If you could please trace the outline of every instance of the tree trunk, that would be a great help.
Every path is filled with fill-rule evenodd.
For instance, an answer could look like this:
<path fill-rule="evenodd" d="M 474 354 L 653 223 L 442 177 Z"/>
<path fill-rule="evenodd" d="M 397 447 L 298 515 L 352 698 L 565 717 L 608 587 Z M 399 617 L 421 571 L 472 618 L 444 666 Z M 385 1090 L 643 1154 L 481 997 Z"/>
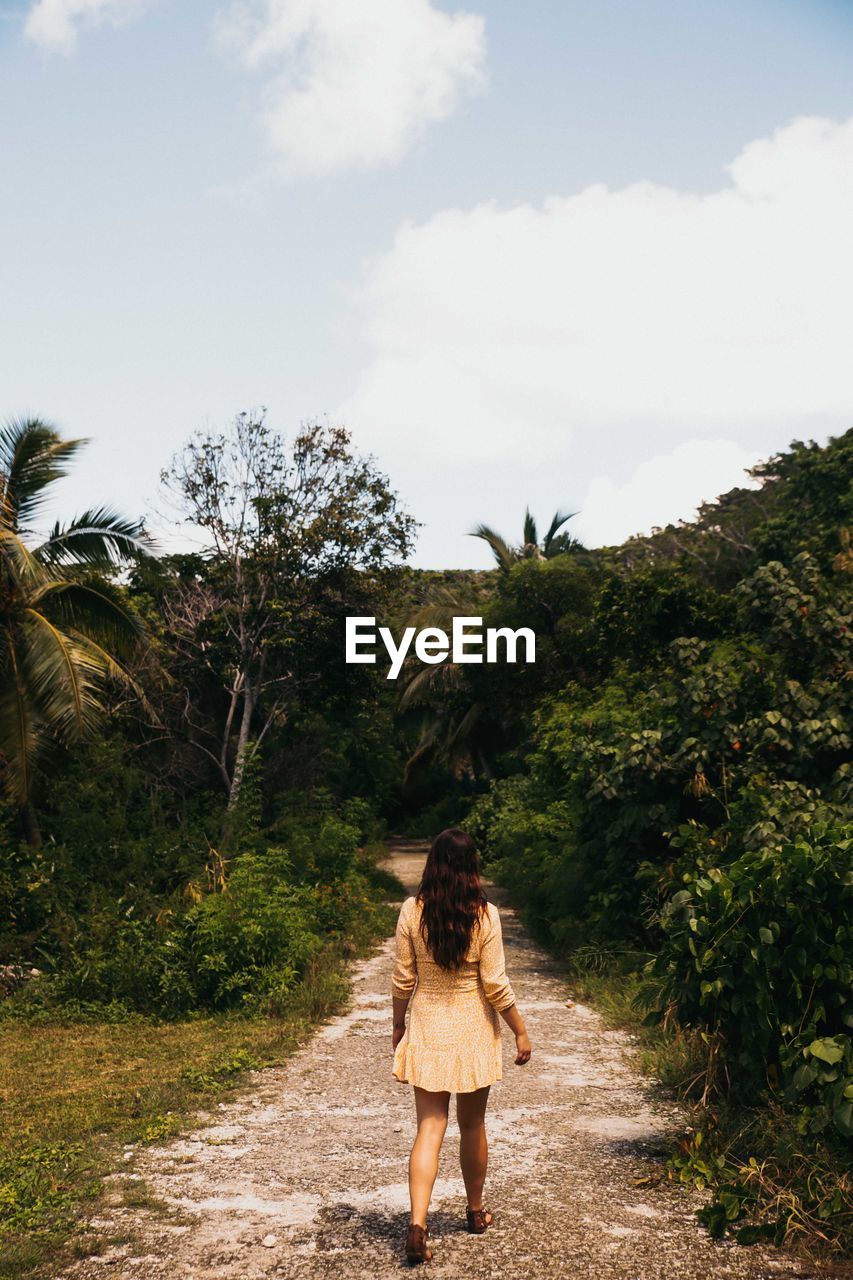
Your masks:
<path fill-rule="evenodd" d="M 247 679 L 243 691 L 243 706 L 236 753 L 223 829 L 222 839 L 223 847 L 227 848 L 233 833 L 235 813 L 239 801 L 245 770 L 246 759 L 250 744 L 250 733 L 255 703 L 255 695 L 251 685 Z"/>
<path fill-rule="evenodd" d="M 238 803 L 245 769 L 246 754 L 250 739 L 251 722 L 253 717 L 255 701 L 253 689 L 247 679 L 244 687 L 243 696 L 243 707 L 235 761 L 231 784 L 228 806 L 229 811 L 234 809 Z"/>
<path fill-rule="evenodd" d="M 30 799 L 27 799 L 21 810 L 21 815 L 26 841 L 33 849 L 42 847 L 43 839 L 37 813 Z"/>

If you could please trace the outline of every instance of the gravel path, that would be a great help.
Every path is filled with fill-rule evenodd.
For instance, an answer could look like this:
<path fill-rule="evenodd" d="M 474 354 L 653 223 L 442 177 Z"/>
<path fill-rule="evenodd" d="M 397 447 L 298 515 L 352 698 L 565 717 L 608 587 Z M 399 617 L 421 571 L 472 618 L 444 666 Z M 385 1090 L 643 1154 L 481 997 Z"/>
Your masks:
<path fill-rule="evenodd" d="M 352 1010 L 328 1023 L 284 1065 L 253 1074 L 250 1086 L 189 1137 L 128 1153 L 128 1170 L 116 1176 L 114 1203 L 92 1227 L 130 1240 L 63 1270 L 65 1280 L 180 1280 L 309 1280 L 331 1277 L 386 1280 L 408 1270 L 400 1252 L 407 1219 L 406 1160 L 413 1132 L 412 1090 L 391 1079 L 390 1001 L 391 939 L 373 957 L 354 966 Z M 495 1225 L 481 1238 L 464 1231 L 464 1190 L 458 1168 L 453 1110 L 430 1215 L 436 1257 L 421 1274 L 462 1280 L 571 1277 L 611 1280 L 735 1280 L 794 1280 L 817 1272 L 777 1251 L 711 1241 L 695 1223 L 696 1198 L 661 1179 L 662 1139 L 679 1122 L 678 1111 L 629 1065 L 629 1037 L 605 1028 L 595 1011 L 580 1005 L 567 1009 L 565 983 L 547 956 L 531 943 L 494 887 L 489 894 L 501 905 L 509 973 L 530 1031 L 534 1058 L 523 1070 L 513 1066 L 513 1039 L 504 1027 L 504 1080 L 493 1087 L 489 1110 L 490 1166 L 486 1203 L 495 1210 Z M 425 851 L 418 845 L 393 849 L 389 865 L 410 892 L 417 883 Z M 128 1176 L 136 1194 L 128 1205 L 121 1190 Z M 145 1203 L 142 1188 L 162 1205 Z"/>

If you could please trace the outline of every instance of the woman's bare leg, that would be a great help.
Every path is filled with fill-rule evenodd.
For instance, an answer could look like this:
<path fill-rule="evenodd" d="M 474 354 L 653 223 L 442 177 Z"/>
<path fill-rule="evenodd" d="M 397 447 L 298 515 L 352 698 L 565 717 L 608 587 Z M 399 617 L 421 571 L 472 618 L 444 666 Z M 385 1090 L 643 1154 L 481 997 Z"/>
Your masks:
<path fill-rule="evenodd" d="M 484 1120 L 489 1093 L 489 1085 L 476 1091 L 456 1094 L 457 1116 L 460 1132 L 460 1164 L 467 1195 L 468 1207 L 474 1210 L 483 1208 L 483 1189 L 486 1175 L 488 1158 L 488 1147 Z"/>
<path fill-rule="evenodd" d="M 411 1204 L 411 1222 L 425 1228 L 429 1203 L 438 1169 L 439 1154 L 448 1123 L 449 1092 L 433 1092 L 414 1086 L 418 1130 L 409 1158 L 409 1185 Z"/>

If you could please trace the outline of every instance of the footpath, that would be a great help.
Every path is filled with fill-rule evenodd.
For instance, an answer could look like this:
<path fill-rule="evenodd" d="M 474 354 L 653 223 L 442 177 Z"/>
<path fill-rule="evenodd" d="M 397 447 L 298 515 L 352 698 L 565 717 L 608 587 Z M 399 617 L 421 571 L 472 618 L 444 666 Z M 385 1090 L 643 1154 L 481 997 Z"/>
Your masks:
<path fill-rule="evenodd" d="M 351 1010 L 320 1028 L 310 1042 L 281 1066 L 252 1074 L 246 1087 L 189 1136 L 126 1152 L 126 1167 L 112 1179 L 111 1203 L 90 1226 L 123 1242 L 62 1270 L 62 1280 L 384 1280 L 410 1272 L 401 1254 L 407 1216 L 406 1162 L 415 1124 L 411 1089 L 391 1078 L 390 997 L 393 939 L 388 939 L 375 955 L 353 967 Z M 486 1201 L 496 1221 L 482 1238 L 466 1234 L 465 1197 L 458 1166 L 453 1106 L 430 1216 L 435 1259 L 418 1270 L 425 1280 L 551 1280 L 791 1280 L 828 1275 L 773 1249 L 710 1240 L 693 1215 L 702 1197 L 665 1181 L 662 1159 L 667 1137 L 682 1122 L 677 1108 L 631 1065 L 629 1036 L 606 1027 L 596 1012 L 579 1004 L 567 1009 L 565 982 L 548 956 L 532 943 L 492 885 L 489 894 L 501 906 L 508 970 L 532 1038 L 533 1056 L 528 1067 L 514 1067 L 514 1041 L 504 1027 L 504 1079 L 492 1088 L 487 1123 L 491 1152 Z M 392 848 L 388 865 L 410 893 L 415 889 L 425 857 L 423 845 Z"/>

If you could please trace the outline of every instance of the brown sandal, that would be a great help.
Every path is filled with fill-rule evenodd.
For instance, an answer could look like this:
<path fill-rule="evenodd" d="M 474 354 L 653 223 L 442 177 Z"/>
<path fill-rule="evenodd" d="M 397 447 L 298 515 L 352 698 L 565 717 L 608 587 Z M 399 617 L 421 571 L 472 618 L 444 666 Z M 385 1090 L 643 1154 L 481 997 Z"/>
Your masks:
<path fill-rule="evenodd" d="M 429 1229 L 410 1222 L 407 1230 L 405 1250 L 407 1259 L 410 1264 L 414 1264 L 432 1260 L 433 1254 L 428 1244 L 429 1236 Z"/>
<path fill-rule="evenodd" d="M 493 1220 L 493 1214 L 488 1210 L 484 1208 L 476 1210 L 472 1210 L 466 1206 L 467 1229 L 471 1234 L 483 1234 L 491 1224 Z"/>

